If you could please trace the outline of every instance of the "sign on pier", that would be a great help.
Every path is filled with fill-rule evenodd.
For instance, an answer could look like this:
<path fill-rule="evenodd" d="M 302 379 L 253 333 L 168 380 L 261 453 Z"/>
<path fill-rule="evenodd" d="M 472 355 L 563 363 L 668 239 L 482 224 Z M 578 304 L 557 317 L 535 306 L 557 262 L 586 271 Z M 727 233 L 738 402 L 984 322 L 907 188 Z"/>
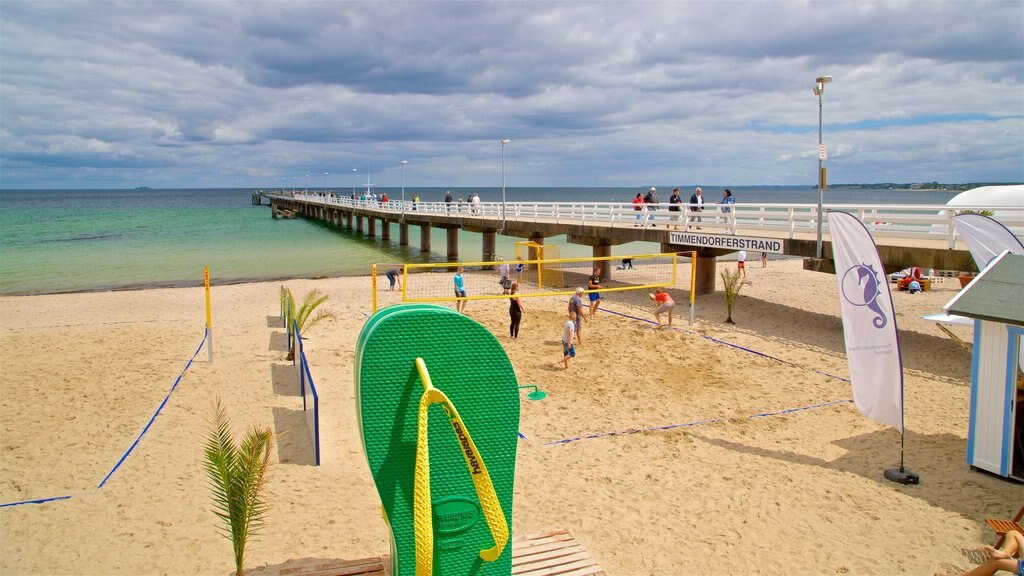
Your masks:
<path fill-rule="evenodd" d="M 684 232 L 671 232 L 670 243 L 691 246 L 736 250 L 745 250 L 778 254 L 784 254 L 784 243 L 782 239 L 726 235 Z"/>

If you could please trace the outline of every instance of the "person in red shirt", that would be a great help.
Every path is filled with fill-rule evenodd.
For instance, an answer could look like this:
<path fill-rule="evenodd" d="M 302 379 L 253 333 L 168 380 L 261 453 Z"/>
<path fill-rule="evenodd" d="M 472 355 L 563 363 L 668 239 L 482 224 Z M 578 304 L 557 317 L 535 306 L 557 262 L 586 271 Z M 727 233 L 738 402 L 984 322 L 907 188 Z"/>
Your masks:
<path fill-rule="evenodd" d="M 643 216 L 642 212 L 644 209 L 644 202 L 642 194 L 638 192 L 632 202 L 633 210 L 637 212 L 636 219 L 638 222 L 634 224 L 634 228 L 640 226 L 640 221 L 642 221 Z"/>
<path fill-rule="evenodd" d="M 668 316 L 668 326 L 672 326 L 672 313 L 675 303 L 671 296 L 665 291 L 659 288 L 654 294 L 649 294 L 650 299 L 654 301 L 656 307 L 654 313 L 655 318 L 658 324 L 658 328 L 664 327 L 661 318 L 661 313 L 667 312 Z"/>

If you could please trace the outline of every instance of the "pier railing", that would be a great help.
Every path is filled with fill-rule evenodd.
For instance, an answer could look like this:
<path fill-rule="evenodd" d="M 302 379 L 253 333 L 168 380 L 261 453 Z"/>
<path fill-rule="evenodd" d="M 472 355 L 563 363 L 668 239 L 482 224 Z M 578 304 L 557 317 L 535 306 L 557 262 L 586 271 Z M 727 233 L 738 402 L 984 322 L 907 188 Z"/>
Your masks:
<path fill-rule="evenodd" d="M 634 227 L 744 235 L 772 232 L 790 239 L 817 232 L 817 204 L 740 203 L 727 205 L 705 204 L 702 212 L 692 211 L 689 204 L 679 204 L 680 211 L 671 211 L 668 203 L 660 203 L 656 209 L 642 204 L 639 211 L 632 203 L 598 202 L 500 202 L 460 203 L 363 200 L 346 197 L 305 194 L 281 194 L 272 197 L 329 207 L 358 208 L 394 220 L 422 215 L 441 216 L 457 219 L 481 219 L 505 221 L 586 225 L 620 228 Z M 875 237 L 897 239 L 943 240 L 950 249 L 956 248 L 953 216 L 966 210 L 977 212 L 988 211 L 1018 237 L 1024 236 L 1024 207 L 989 206 L 953 207 L 942 205 L 894 205 L 826 204 L 824 210 L 842 210 L 856 215 Z M 827 234 L 828 224 L 823 221 L 823 234 Z"/>

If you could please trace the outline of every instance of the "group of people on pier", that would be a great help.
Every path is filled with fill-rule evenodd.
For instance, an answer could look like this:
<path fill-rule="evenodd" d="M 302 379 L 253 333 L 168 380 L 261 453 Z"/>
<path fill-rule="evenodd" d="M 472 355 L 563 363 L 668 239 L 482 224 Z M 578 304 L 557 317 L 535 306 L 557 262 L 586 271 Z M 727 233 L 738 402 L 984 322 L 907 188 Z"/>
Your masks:
<path fill-rule="evenodd" d="M 634 211 L 638 212 L 636 216 L 637 223 L 633 227 L 656 227 L 655 214 L 659 207 L 659 201 L 656 187 L 651 187 L 646 195 L 638 192 L 632 202 Z M 674 229 L 679 229 L 683 218 L 683 201 L 678 188 L 674 188 L 670 197 L 668 210 L 670 214 L 666 224 L 666 229 L 670 226 Z M 696 229 L 701 229 L 702 215 L 706 204 L 701 188 L 697 187 L 689 200 L 689 210 L 691 214 L 689 222 L 694 224 Z M 722 200 L 718 202 L 722 214 L 727 224 L 731 222 L 730 217 L 735 199 L 730 189 L 724 189 Z"/>

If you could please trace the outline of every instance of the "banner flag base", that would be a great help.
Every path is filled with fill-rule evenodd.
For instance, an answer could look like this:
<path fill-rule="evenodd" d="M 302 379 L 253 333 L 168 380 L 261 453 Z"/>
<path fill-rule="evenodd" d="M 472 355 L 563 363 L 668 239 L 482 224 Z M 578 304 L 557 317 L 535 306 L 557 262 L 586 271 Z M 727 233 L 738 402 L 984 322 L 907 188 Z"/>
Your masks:
<path fill-rule="evenodd" d="M 885 469 L 884 474 L 885 478 L 891 481 L 903 484 L 919 484 L 920 480 L 919 475 L 902 467 L 897 468 L 889 468 Z"/>

